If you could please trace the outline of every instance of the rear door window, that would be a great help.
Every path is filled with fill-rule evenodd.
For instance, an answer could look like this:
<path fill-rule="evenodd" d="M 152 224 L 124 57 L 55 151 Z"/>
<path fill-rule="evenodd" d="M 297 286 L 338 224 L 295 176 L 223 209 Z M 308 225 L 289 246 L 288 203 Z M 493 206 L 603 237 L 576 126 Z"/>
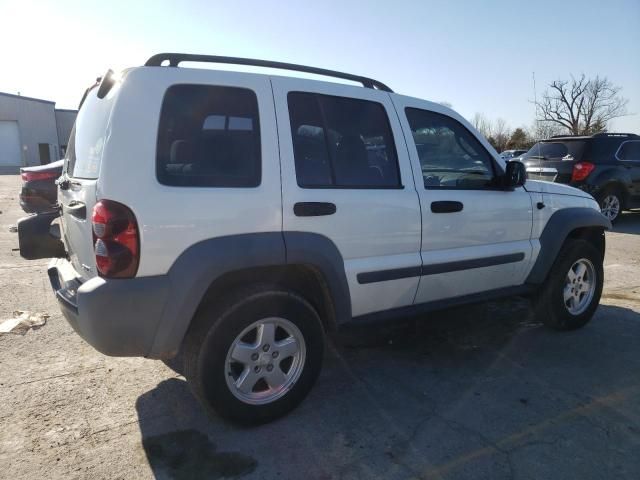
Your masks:
<path fill-rule="evenodd" d="M 287 95 L 295 159 L 297 181 L 299 186 L 307 188 L 401 188 L 396 149 L 387 115 L 383 105 L 372 101 L 319 94 L 296 92 L 292 92 Z"/>
<path fill-rule="evenodd" d="M 261 180 L 260 130 L 257 98 L 254 92 L 243 88 L 199 85 L 174 85 L 167 90 L 162 106 L 157 144 L 156 172 L 159 183 L 172 186 L 223 187 L 257 187 Z"/>

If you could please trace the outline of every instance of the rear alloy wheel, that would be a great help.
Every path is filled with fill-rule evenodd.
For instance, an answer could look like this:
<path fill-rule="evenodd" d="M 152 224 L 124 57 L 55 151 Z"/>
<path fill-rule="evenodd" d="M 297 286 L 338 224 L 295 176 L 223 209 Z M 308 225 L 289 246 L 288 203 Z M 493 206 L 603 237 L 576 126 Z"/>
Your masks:
<path fill-rule="evenodd" d="M 310 391 L 320 372 L 324 348 L 324 329 L 316 310 L 303 298 L 294 292 L 271 286 L 259 286 L 238 291 L 222 302 L 211 301 L 200 308 L 186 336 L 183 350 L 185 375 L 193 392 L 209 414 L 217 414 L 235 422 L 245 424 L 258 424 L 267 422 L 286 414 L 298 405 Z"/>
<path fill-rule="evenodd" d="M 612 192 L 611 190 L 604 193 L 600 199 L 599 203 L 600 205 L 602 214 L 606 217 L 613 223 L 619 216 L 622 210 L 622 202 L 620 196 L 618 192 L 614 190 Z"/>
<path fill-rule="evenodd" d="M 258 405 L 271 403 L 286 394 L 299 378 L 304 366 L 306 354 L 306 344 L 302 334 L 295 324 L 284 318 L 272 317 L 256 321 L 243 330 L 235 339 L 227 352 L 225 378 L 229 389 L 234 396 L 245 403 Z"/>

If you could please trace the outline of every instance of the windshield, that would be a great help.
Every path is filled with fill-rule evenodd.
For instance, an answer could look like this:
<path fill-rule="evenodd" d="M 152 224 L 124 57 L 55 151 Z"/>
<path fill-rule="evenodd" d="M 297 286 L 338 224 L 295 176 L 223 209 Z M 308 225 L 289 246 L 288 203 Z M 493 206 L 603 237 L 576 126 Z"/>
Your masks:
<path fill-rule="evenodd" d="M 549 142 L 544 141 L 535 144 L 524 156 L 524 158 L 541 158 L 547 160 L 561 160 L 569 155 L 575 159 L 579 159 L 581 157 L 586 141 L 580 141 Z"/>

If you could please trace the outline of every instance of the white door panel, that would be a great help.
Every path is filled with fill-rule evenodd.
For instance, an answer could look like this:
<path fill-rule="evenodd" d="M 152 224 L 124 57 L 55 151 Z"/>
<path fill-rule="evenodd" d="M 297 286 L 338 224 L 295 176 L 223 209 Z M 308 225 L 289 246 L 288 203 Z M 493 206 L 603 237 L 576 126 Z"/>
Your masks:
<path fill-rule="evenodd" d="M 362 283 L 363 279 L 357 276 L 369 272 L 387 272 L 399 269 L 419 268 L 420 262 L 420 255 L 416 252 L 406 254 L 394 255 L 379 255 L 374 257 L 356 258 L 344 261 L 347 279 L 351 293 L 353 316 L 361 315 L 371 312 L 385 310 L 390 308 L 409 305 L 413 303 L 416 292 L 417 282 L 417 276 L 379 282 Z"/>
<path fill-rule="evenodd" d="M 422 251 L 422 257 L 424 264 L 423 273 L 427 273 L 430 268 L 436 269 L 441 266 L 445 269 L 457 268 L 453 262 L 461 262 L 459 269 L 467 262 L 476 260 L 480 263 L 485 259 L 493 259 L 493 261 L 510 261 L 497 265 L 464 269 L 442 273 L 424 274 L 421 278 L 418 294 L 419 302 L 426 302 L 476 293 L 493 289 L 507 287 L 522 284 L 530 269 L 533 257 L 530 241 L 526 240 L 440 250 Z M 521 260 L 512 262 L 508 256 L 522 256 Z"/>
<path fill-rule="evenodd" d="M 447 172 L 432 169 L 442 162 L 457 162 L 456 144 L 450 144 L 455 138 L 444 136 L 436 130 L 420 130 L 417 137 L 424 156 L 427 188 L 423 179 L 421 159 L 405 109 L 411 108 L 433 113 L 434 125 L 444 117 L 443 125 L 466 132 L 478 141 L 470 150 L 476 149 L 478 157 L 468 157 L 467 163 L 482 156 L 485 163 L 475 162 L 478 166 L 493 162 L 501 169 L 501 164 L 483 139 L 477 136 L 468 122 L 446 107 L 412 98 L 392 95 L 409 148 L 409 153 L 416 176 L 415 180 L 421 204 L 423 232 L 421 245 L 422 273 L 415 303 L 420 303 L 465 295 L 522 284 L 530 267 L 532 255 L 531 234 L 533 209 L 530 195 L 521 187 L 511 191 L 494 188 L 466 186 L 474 183 L 464 176 L 459 180 L 464 187 L 456 187 L 455 175 L 470 169 Z M 443 213 L 433 213 L 433 202 L 459 202 L 462 210 Z M 429 183 L 434 176 L 441 177 L 439 186 L 433 187 Z"/>
<path fill-rule="evenodd" d="M 299 231 L 316 233 L 326 236 L 334 242 L 343 257 L 351 296 L 353 316 L 412 304 L 419 281 L 418 276 L 360 284 L 357 277 L 359 273 L 420 266 L 420 253 L 421 221 L 419 204 L 403 134 L 398 124 L 397 117 L 388 93 L 366 88 L 288 78 L 272 77 L 280 146 L 280 153 L 282 169 L 283 227 L 284 231 Z M 395 144 L 402 188 L 303 188 L 298 186 L 287 95 L 291 92 L 305 92 L 373 101 L 382 105 L 386 112 Z M 302 217 L 294 215 L 294 205 L 299 202 L 329 202 L 335 204 L 336 211 L 333 215 Z"/>

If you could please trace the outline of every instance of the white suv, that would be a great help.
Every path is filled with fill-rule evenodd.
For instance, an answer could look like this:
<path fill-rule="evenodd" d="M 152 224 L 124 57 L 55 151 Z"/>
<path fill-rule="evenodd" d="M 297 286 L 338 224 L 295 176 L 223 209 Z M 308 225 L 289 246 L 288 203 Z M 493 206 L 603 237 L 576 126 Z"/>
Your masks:
<path fill-rule="evenodd" d="M 527 180 L 521 162 L 504 163 L 483 137 L 457 113 L 439 104 L 395 94 L 382 83 L 367 78 L 302 66 L 243 59 L 163 53 L 117 77 L 110 72 L 86 94 L 70 139 L 59 195 L 64 250 L 48 229 L 56 213 L 28 217 L 20 221 L 21 252 L 27 259 L 65 254 L 51 262 L 48 272 L 63 313 L 78 334 L 106 355 L 139 356 L 167 360 L 178 356 L 191 387 L 206 409 L 236 421 L 255 424 L 281 416 L 296 406 L 312 388 L 321 367 L 326 332 L 345 324 L 420 314 L 443 307 L 515 294 L 531 294 L 539 319 L 552 328 L 569 330 L 585 325 L 598 307 L 603 282 L 604 230 L 611 227 L 590 195 L 565 185 Z M 299 70 L 363 83 L 359 86 L 272 75 L 177 67 L 183 61 L 252 65 Z"/>

